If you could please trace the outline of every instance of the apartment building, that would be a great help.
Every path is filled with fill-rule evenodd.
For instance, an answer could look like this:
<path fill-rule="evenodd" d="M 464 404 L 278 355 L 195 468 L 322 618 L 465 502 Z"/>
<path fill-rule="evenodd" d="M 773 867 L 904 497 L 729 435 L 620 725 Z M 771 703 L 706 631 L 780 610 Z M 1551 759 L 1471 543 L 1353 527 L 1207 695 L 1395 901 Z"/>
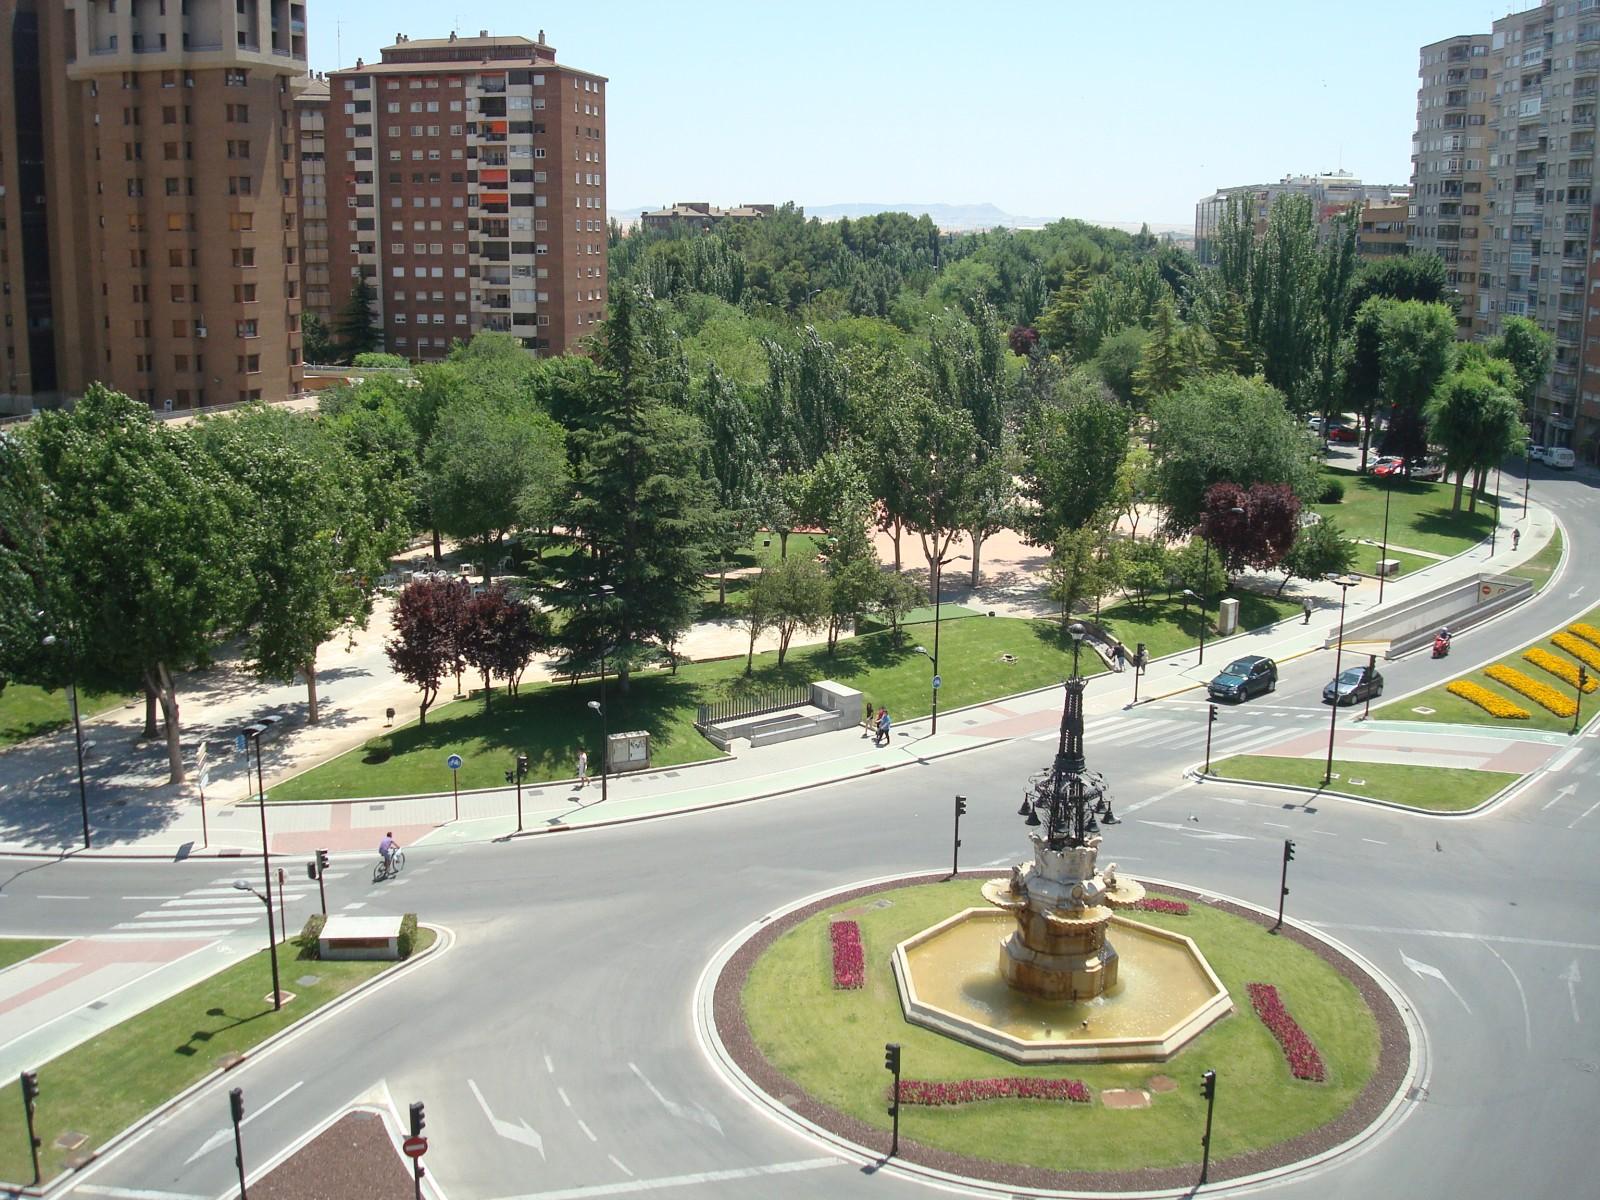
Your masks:
<path fill-rule="evenodd" d="M 1408 253 L 1408 228 L 1410 207 L 1409 198 L 1402 197 L 1386 201 L 1366 201 L 1360 212 L 1357 236 L 1357 252 L 1362 261 L 1379 261 Z"/>
<path fill-rule="evenodd" d="M 297 79 L 294 91 L 295 125 L 298 143 L 300 206 L 299 240 L 304 311 L 330 325 L 333 317 L 330 269 L 329 264 L 325 121 L 330 89 L 325 76 L 315 75 Z"/>
<path fill-rule="evenodd" d="M 358 277 L 372 285 L 387 350 L 420 360 L 443 357 L 452 342 L 486 329 L 509 332 L 540 354 L 563 354 L 594 332 L 606 311 L 605 77 L 559 63 L 541 31 L 538 38 L 478 35 L 419 40 L 402 35 L 381 51 L 381 61 L 329 72 L 325 128 L 331 307 L 339 311 Z"/>
<path fill-rule="evenodd" d="M 657 230 L 685 227 L 709 230 L 726 221 L 744 221 L 757 220 L 776 211 L 775 204 L 746 203 L 729 209 L 718 208 L 707 202 L 677 202 L 663 209 L 641 212 L 640 221 L 643 228 Z"/>
<path fill-rule="evenodd" d="M 68 402 L 98 379 L 157 408 L 183 409 L 292 394 L 300 385 L 298 210 L 290 82 L 305 71 L 305 4 L 287 0 L 0 0 L 0 90 L 11 110 L 0 126 L 0 344 L 0 408 L 16 412 Z"/>
<path fill-rule="evenodd" d="M 1313 203 L 1320 227 L 1326 232 L 1330 221 L 1354 205 L 1361 206 L 1370 202 L 1387 204 L 1408 190 L 1403 186 L 1365 184 L 1350 172 L 1340 171 L 1316 175 L 1284 176 L 1279 182 L 1225 187 L 1198 202 L 1195 211 L 1195 251 L 1198 261 L 1206 265 L 1215 265 L 1215 238 L 1230 200 L 1241 199 L 1248 205 L 1254 228 L 1259 235 L 1265 231 L 1271 206 L 1281 195 L 1307 196 Z"/>

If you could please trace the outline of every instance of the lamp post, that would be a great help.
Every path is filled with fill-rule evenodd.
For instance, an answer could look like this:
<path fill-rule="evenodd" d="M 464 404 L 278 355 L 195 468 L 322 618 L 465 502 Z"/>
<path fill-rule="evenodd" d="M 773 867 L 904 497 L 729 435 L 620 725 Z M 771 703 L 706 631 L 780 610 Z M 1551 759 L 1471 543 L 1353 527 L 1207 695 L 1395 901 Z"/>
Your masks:
<path fill-rule="evenodd" d="M 1585 665 L 1579 664 L 1576 688 L 1576 701 L 1573 725 L 1571 732 L 1574 736 L 1578 733 L 1581 722 L 1581 704 L 1584 693 L 1588 685 L 1588 676 Z"/>
<path fill-rule="evenodd" d="M 1206 610 L 1204 604 L 1199 595 L 1192 590 L 1185 588 L 1183 594 L 1187 597 L 1192 597 L 1196 600 L 1202 619 L 1199 636 L 1199 655 L 1197 661 L 1197 665 L 1203 664 L 1203 660 L 1205 645 Z"/>
<path fill-rule="evenodd" d="M 1324 782 L 1324 786 L 1331 782 L 1337 712 L 1339 704 L 1338 681 L 1340 676 L 1342 660 L 1342 643 L 1347 596 L 1349 588 L 1359 583 L 1359 578 L 1352 576 L 1329 576 L 1328 580 L 1341 588 L 1340 618 L 1336 646 L 1336 661 L 1333 686 L 1333 693 L 1330 705 L 1330 728 Z"/>
<path fill-rule="evenodd" d="M 1500 502 L 1501 464 L 1497 463 L 1494 497 L 1494 524 L 1491 534 L 1491 556 L 1495 551 L 1497 544 L 1497 537 L 1500 520 Z"/>
<path fill-rule="evenodd" d="M 71 638 L 69 633 L 65 642 L 68 659 L 69 697 L 73 721 L 83 838 L 83 845 L 86 850 L 91 847 L 91 836 L 87 806 L 84 766 L 84 745 L 81 732 L 80 714 L 75 682 L 76 664 Z M 57 645 L 57 637 L 52 634 L 41 640 L 46 647 Z"/>
<path fill-rule="evenodd" d="M 602 803 L 606 801 L 607 797 L 608 764 L 607 760 L 608 736 L 608 720 L 605 708 L 600 701 L 589 701 L 587 707 L 599 716 L 602 726 L 602 750 L 600 764 L 600 772 L 602 788 Z"/>
<path fill-rule="evenodd" d="M 1384 517 L 1378 576 L 1379 582 L 1378 604 L 1382 603 L 1386 577 L 1387 547 L 1387 539 L 1389 528 L 1390 506 L 1392 495 L 1392 479 L 1393 471 L 1390 474 L 1383 476 L 1384 482 L 1385 500 Z"/>
<path fill-rule="evenodd" d="M 933 588 L 935 603 L 935 634 L 933 651 L 930 655 L 924 646 L 916 646 L 913 651 L 929 658 L 933 673 L 931 692 L 931 721 L 930 734 L 937 734 L 938 706 L 938 695 L 942 680 L 939 669 L 940 621 L 942 594 L 942 581 L 941 568 L 949 563 L 967 559 L 968 555 L 959 555 L 935 560 L 933 568 Z"/>
<path fill-rule="evenodd" d="M 270 895 L 264 895 L 255 889 L 244 879 L 233 880 L 233 887 L 238 890 L 249 892 L 262 901 L 266 909 L 269 927 L 269 947 L 271 962 L 273 986 L 273 1007 L 275 1011 L 281 1009 L 281 992 L 279 982 L 279 971 L 276 936 Z"/>

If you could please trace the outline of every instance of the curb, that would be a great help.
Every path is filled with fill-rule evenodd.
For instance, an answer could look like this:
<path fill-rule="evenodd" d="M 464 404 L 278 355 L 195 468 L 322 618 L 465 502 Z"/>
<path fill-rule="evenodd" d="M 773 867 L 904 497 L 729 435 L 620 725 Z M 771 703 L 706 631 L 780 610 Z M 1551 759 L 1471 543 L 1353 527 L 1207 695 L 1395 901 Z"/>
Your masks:
<path fill-rule="evenodd" d="M 396 978 L 406 969 L 453 948 L 456 936 L 447 926 L 428 924 L 420 926 L 434 930 L 436 937 L 433 945 L 389 970 L 378 974 L 265 1039 L 229 1067 L 217 1068 L 137 1119 L 94 1149 L 89 1160 L 77 1168 L 64 1169 L 47 1184 L 37 1189 L 0 1185 L 18 1195 L 45 1197 L 79 1184 L 81 1175 L 127 1144 L 147 1126 L 173 1112 L 222 1077 L 250 1063 L 290 1037 L 310 1027 L 318 1020 L 337 1011 L 375 987 Z"/>
<path fill-rule="evenodd" d="M 1261 788 L 1320 798 L 1335 798 L 1388 809 L 1416 816 L 1443 819 L 1458 819 L 1478 816 L 1503 802 L 1515 790 L 1519 789 L 1538 772 L 1519 777 L 1471 809 L 1445 812 L 1422 809 L 1378 798 L 1323 788 L 1310 788 L 1299 785 L 1249 780 L 1207 773 L 1195 768 L 1184 771 L 1184 776 L 1198 783 L 1212 783 Z"/>

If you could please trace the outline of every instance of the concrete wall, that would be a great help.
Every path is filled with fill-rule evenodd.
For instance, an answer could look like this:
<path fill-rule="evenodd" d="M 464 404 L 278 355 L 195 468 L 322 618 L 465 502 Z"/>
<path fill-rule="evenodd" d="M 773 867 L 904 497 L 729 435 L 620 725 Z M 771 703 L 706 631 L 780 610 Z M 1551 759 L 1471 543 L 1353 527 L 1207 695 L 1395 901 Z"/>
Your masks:
<path fill-rule="evenodd" d="M 1441 627 L 1448 626 L 1454 631 L 1474 626 L 1527 598 L 1532 592 L 1531 582 L 1520 577 L 1481 572 L 1471 577 L 1435 588 L 1397 606 L 1345 623 L 1344 642 L 1387 640 L 1390 644 L 1384 657 L 1394 658 L 1430 642 Z M 1325 648 L 1333 646 L 1339 636 L 1334 632 L 1325 640 Z"/>

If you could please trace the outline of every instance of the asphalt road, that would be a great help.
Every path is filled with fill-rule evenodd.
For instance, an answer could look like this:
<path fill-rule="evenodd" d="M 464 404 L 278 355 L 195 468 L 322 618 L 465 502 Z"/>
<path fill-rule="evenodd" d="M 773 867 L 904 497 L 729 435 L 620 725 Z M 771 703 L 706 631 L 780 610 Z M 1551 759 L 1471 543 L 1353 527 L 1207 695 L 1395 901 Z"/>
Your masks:
<path fill-rule="evenodd" d="M 962 865 L 1000 865 L 1023 857 L 1026 833 L 1015 811 L 1025 777 L 1050 760 L 1050 738 L 1025 740 L 774 800 L 615 829 L 460 848 L 415 847 L 401 881 L 373 886 L 358 868 L 331 886 L 330 904 L 414 910 L 454 938 L 450 948 L 230 1075 L 75 1182 L 66 1195 L 221 1196 L 234 1179 L 225 1088 L 245 1088 L 249 1164 L 263 1164 L 360 1095 L 428 1102 L 429 1168 L 456 1200 L 521 1196 L 582 1197 L 665 1190 L 690 1197 L 908 1195 L 926 1190 L 887 1171 L 869 1174 L 768 1118 L 727 1087 L 700 1052 L 690 1015 L 703 963 L 738 930 L 802 896 L 872 877 L 948 866 L 950 795 L 969 796 Z M 1427 1082 L 1390 1136 L 1317 1172 L 1264 1189 L 1285 1197 L 1568 1197 L 1590 1193 L 1593 1114 L 1600 1109 L 1600 884 L 1599 739 L 1591 737 L 1494 813 L 1474 819 L 1441 819 L 1244 788 L 1181 784 L 1180 772 L 1201 757 L 1205 709 L 1194 694 L 1090 722 L 1088 759 L 1110 777 L 1122 823 L 1108 830 L 1102 856 L 1140 874 L 1190 883 L 1264 905 L 1275 903 L 1282 837 L 1297 839 L 1290 910 L 1368 957 L 1401 988 L 1426 1028 Z M 131 919 L 145 894 L 181 892 L 219 874 L 217 864 L 62 863 L 41 867 L 14 861 L 1 873 L 0 930 L 21 933 L 92 933 Z M 1385 667 L 1389 697 L 1435 682 L 1542 633 L 1600 597 L 1596 491 L 1579 479 L 1535 470 L 1535 488 L 1563 519 L 1578 552 L 1543 596 L 1460 640 L 1448 664 L 1417 656 Z M 1217 752 L 1240 748 L 1315 709 L 1333 657 L 1319 653 L 1286 664 L 1277 695 L 1225 711 Z"/>

